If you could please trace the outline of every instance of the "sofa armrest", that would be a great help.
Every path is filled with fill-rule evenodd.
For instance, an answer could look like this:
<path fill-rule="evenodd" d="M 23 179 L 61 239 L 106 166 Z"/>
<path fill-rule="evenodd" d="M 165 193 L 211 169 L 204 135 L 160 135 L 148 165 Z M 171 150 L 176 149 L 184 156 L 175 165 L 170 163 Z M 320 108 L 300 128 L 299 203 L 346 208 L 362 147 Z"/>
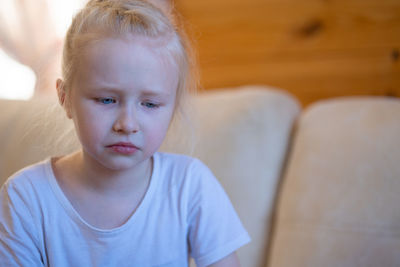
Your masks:
<path fill-rule="evenodd" d="M 274 224 L 275 229 L 269 265 L 275 267 L 294 266 L 397 266 L 400 261 L 400 213 L 398 207 L 400 200 L 400 99 L 364 97 L 362 98 L 349 98 L 325 101 L 315 104 L 305 111 L 300 119 L 288 168 L 282 185 L 277 214 Z"/>

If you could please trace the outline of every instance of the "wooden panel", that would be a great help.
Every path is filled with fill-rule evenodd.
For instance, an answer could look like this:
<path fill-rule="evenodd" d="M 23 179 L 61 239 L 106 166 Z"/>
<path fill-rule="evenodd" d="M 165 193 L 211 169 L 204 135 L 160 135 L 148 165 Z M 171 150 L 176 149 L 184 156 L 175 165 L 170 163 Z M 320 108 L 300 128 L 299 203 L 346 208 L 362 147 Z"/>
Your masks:
<path fill-rule="evenodd" d="M 264 0 L 220 0 L 216 1 L 206 0 L 196 1 L 176 0 L 177 9 L 187 21 L 196 42 L 202 76 L 202 85 L 207 89 L 248 84 L 265 84 L 283 88 L 295 95 L 305 105 L 322 98 L 350 95 L 383 95 L 400 96 L 400 0 Z"/>

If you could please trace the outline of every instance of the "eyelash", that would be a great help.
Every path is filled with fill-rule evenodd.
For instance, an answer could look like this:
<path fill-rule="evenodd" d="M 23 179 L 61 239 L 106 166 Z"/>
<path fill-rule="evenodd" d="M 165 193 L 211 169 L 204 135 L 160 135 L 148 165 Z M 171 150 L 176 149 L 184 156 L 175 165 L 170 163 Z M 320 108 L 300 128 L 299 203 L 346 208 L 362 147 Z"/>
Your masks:
<path fill-rule="evenodd" d="M 112 98 L 97 98 L 96 101 L 104 105 L 115 104 L 116 102 L 116 100 Z M 145 107 L 151 109 L 155 109 L 160 107 L 160 104 L 157 104 L 152 102 L 144 101 L 146 102 L 141 102 L 140 104 Z"/>
<path fill-rule="evenodd" d="M 155 109 L 159 107 L 161 105 L 151 102 L 142 102 L 141 105 L 147 108 L 151 109 Z"/>
<path fill-rule="evenodd" d="M 97 98 L 99 99 L 95 99 L 102 104 L 107 105 L 116 103 L 116 100 L 112 98 Z M 104 103 L 107 101 L 111 101 L 112 102 Z"/>

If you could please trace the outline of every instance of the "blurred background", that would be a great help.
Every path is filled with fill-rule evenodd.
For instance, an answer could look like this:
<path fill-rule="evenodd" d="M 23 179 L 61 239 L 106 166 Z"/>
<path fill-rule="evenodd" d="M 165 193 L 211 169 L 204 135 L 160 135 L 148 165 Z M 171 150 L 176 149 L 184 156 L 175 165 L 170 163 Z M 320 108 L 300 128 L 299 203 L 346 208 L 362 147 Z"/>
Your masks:
<path fill-rule="evenodd" d="M 185 21 L 187 29 L 194 41 L 200 67 L 202 89 L 209 90 L 252 84 L 273 86 L 284 89 L 297 97 L 304 106 L 320 99 L 353 95 L 379 95 L 393 97 L 400 97 L 400 0 L 216 0 L 176 0 L 171 3 L 167 0 L 154 0 L 166 5 L 174 5 Z M 55 80 L 60 74 L 60 61 L 62 45 L 62 39 L 74 13 L 84 4 L 85 0 L 1 0 L 0 8 L 0 98 L 19 99 L 29 99 L 33 97 L 55 97 Z"/>

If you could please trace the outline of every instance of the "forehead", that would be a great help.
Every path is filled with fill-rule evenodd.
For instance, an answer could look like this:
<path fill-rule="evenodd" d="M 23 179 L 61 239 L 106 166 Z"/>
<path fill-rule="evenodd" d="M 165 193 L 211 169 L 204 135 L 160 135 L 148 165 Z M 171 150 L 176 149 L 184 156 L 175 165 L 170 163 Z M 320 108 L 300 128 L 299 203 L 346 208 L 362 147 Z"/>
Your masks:
<path fill-rule="evenodd" d="M 130 56 L 138 55 L 139 50 L 148 52 L 156 57 L 160 59 L 160 63 L 162 62 L 172 64 L 176 64 L 176 60 L 174 54 L 171 39 L 166 37 L 148 37 L 136 34 L 129 34 L 117 35 L 104 33 L 102 34 L 94 34 L 94 37 L 90 38 L 86 43 L 81 46 L 81 59 L 85 59 L 93 57 L 101 58 L 106 57 L 110 54 L 114 56 L 119 55 L 130 58 Z"/>
<path fill-rule="evenodd" d="M 133 85 L 160 89 L 164 87 L 176 89 L 179 77 L 178 73 L 178 69 L 174 59 L 163 44 L 167 41 L 141 36 L 125 36 L 123 37 L 109 37 L 90 42 L 85 46 L 78 63 L 75 80 L 81 83 L 87 83 L 96 85 L 100 84 L 120 88 L 128 88 Z"/>

